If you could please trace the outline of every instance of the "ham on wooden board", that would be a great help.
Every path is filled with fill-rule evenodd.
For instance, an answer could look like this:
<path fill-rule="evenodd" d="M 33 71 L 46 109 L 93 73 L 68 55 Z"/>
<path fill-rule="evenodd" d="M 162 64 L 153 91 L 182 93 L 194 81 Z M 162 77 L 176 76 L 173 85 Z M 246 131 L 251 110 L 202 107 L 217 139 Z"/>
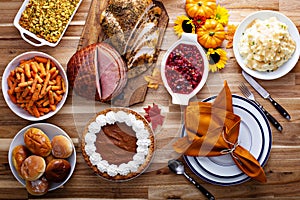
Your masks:
<path fill-rule="evenodd" d="M 94 99 L 103 102 L 107 102 L 121 93 L 127 82 L 126 65 L 118 52 L 112 47 L 108 44 L 103 42 L 92 44 L 78 51 L 72 56 L 67 65 L 67 74 L 71 89 L 73 87 L 74 92 L 79 95 L 89 99 Z"/>

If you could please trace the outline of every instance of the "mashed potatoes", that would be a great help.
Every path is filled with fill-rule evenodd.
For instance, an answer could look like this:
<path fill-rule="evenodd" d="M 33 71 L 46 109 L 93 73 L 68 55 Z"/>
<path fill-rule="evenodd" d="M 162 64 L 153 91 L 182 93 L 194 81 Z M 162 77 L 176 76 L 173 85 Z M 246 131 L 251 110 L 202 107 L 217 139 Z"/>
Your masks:
<path fill-rule="evenodd" d="M 265 20 L 255 19 L 246 29 L 241 38 L 239 42 L 239 51 L 244 60 L 246 66 L 254 70 L 261 71 L 274 71 L 289 59 L 295 51 L 296 45 L 295 41 L 291 37 L 288 31 L 287 25 L 279 21 L 278 21 L 276 17 L 272 17 Z"/>

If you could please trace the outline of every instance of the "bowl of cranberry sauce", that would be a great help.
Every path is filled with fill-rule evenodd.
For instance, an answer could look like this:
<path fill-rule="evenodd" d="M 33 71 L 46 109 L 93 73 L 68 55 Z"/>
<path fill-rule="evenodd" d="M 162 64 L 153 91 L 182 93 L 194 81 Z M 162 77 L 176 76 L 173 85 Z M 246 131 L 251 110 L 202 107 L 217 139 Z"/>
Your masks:
<path fill-rule="evenodd" d="M 197 34 L 183 33 L 181 39 L 179 40 L 170 47 L 162 59 L 161 70 L 162 79 L 166 88 L 172 97 L 172 104 L 188 105 L 189 100 L 198 93 L 205 83 L 207 79 L 208 75 L 208 61 L 205 53 L 203 49 L 197 41 Z"/>

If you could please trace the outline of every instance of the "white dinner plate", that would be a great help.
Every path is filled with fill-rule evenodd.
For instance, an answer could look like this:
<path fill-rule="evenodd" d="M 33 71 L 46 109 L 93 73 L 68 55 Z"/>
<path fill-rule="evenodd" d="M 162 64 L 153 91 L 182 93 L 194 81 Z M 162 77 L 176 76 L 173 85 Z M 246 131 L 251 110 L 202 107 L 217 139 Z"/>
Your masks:
<path fill-rule="evenodd" d="M 250 75 L 259 79 L 266 80 L 271 80 L 279 78 L 285 75 L 292 70 L 298 61 L 300 54 L 300 38 L 298 30 L 294 23 L 287 17 L 280 12 L 264 10 L 265 11 L 259 11 L 251 14 L 242 21 L 237 28 L 233 40 L 233 49 L 235 57 L 238 63 L 242 69 Z M 262 72 L 250 69 L 244 64 L 244 60 L 240 54 L 238 48 L 238 44 L 242 35 L 247 27 L 253 20 L 258 19 L 264 20 L 271 17 L 276 17 L 280 21 L 286 24 L 288 27 L 289 32 L 291 36 L 296 43 L 296 48 L 294 53 L 290 59 L 276 70 L 271 72 Z"/>
<path fill-rule="evenodd" d="M 255 104 L 241 96 L 232 95 L 234 113 L 241 117 L 241 121 L 238 141 L 240 145 L 249 151 L 259 162 L 261 166 L 264 166 L 269 156 L 272 143 L 272 135 L 269 123 L 265 115 Z M 200 157 L 184 156 L 184 158 L 191 170 L 198 176 L 204 180 L 213 184 L 222 185 L 233 185 L 243 183 L 251 178 L 242 172 L 235 164 L 230 154 L 226 155 L 210 157 Z M 206 102 L 211 102 L 217 97 L 214 96 L 204 100 Z M 186 135 L 185 129 L 183 129 L 182 136 Z"/>

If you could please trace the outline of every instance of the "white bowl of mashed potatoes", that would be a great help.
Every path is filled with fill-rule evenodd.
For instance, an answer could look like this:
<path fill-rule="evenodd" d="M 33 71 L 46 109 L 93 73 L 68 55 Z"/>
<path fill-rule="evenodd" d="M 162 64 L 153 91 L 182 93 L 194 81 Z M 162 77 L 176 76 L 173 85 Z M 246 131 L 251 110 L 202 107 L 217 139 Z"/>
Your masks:
<path fill-rule="evenodd" d="M 241 22 L 236 31 L 233 42 L 233 46 L 234 54 L 238 63 L 244 71 L 256 78 L 266 80 L 271 80 L 279 78 L 285 75 L 292 70 L 298 61 L 300 53 L 300 38 L 299 33 L 294 23 L 287 17 L 279 12 L 271 11 L 260 11 L 252 14 L 247 17 Z"/>

